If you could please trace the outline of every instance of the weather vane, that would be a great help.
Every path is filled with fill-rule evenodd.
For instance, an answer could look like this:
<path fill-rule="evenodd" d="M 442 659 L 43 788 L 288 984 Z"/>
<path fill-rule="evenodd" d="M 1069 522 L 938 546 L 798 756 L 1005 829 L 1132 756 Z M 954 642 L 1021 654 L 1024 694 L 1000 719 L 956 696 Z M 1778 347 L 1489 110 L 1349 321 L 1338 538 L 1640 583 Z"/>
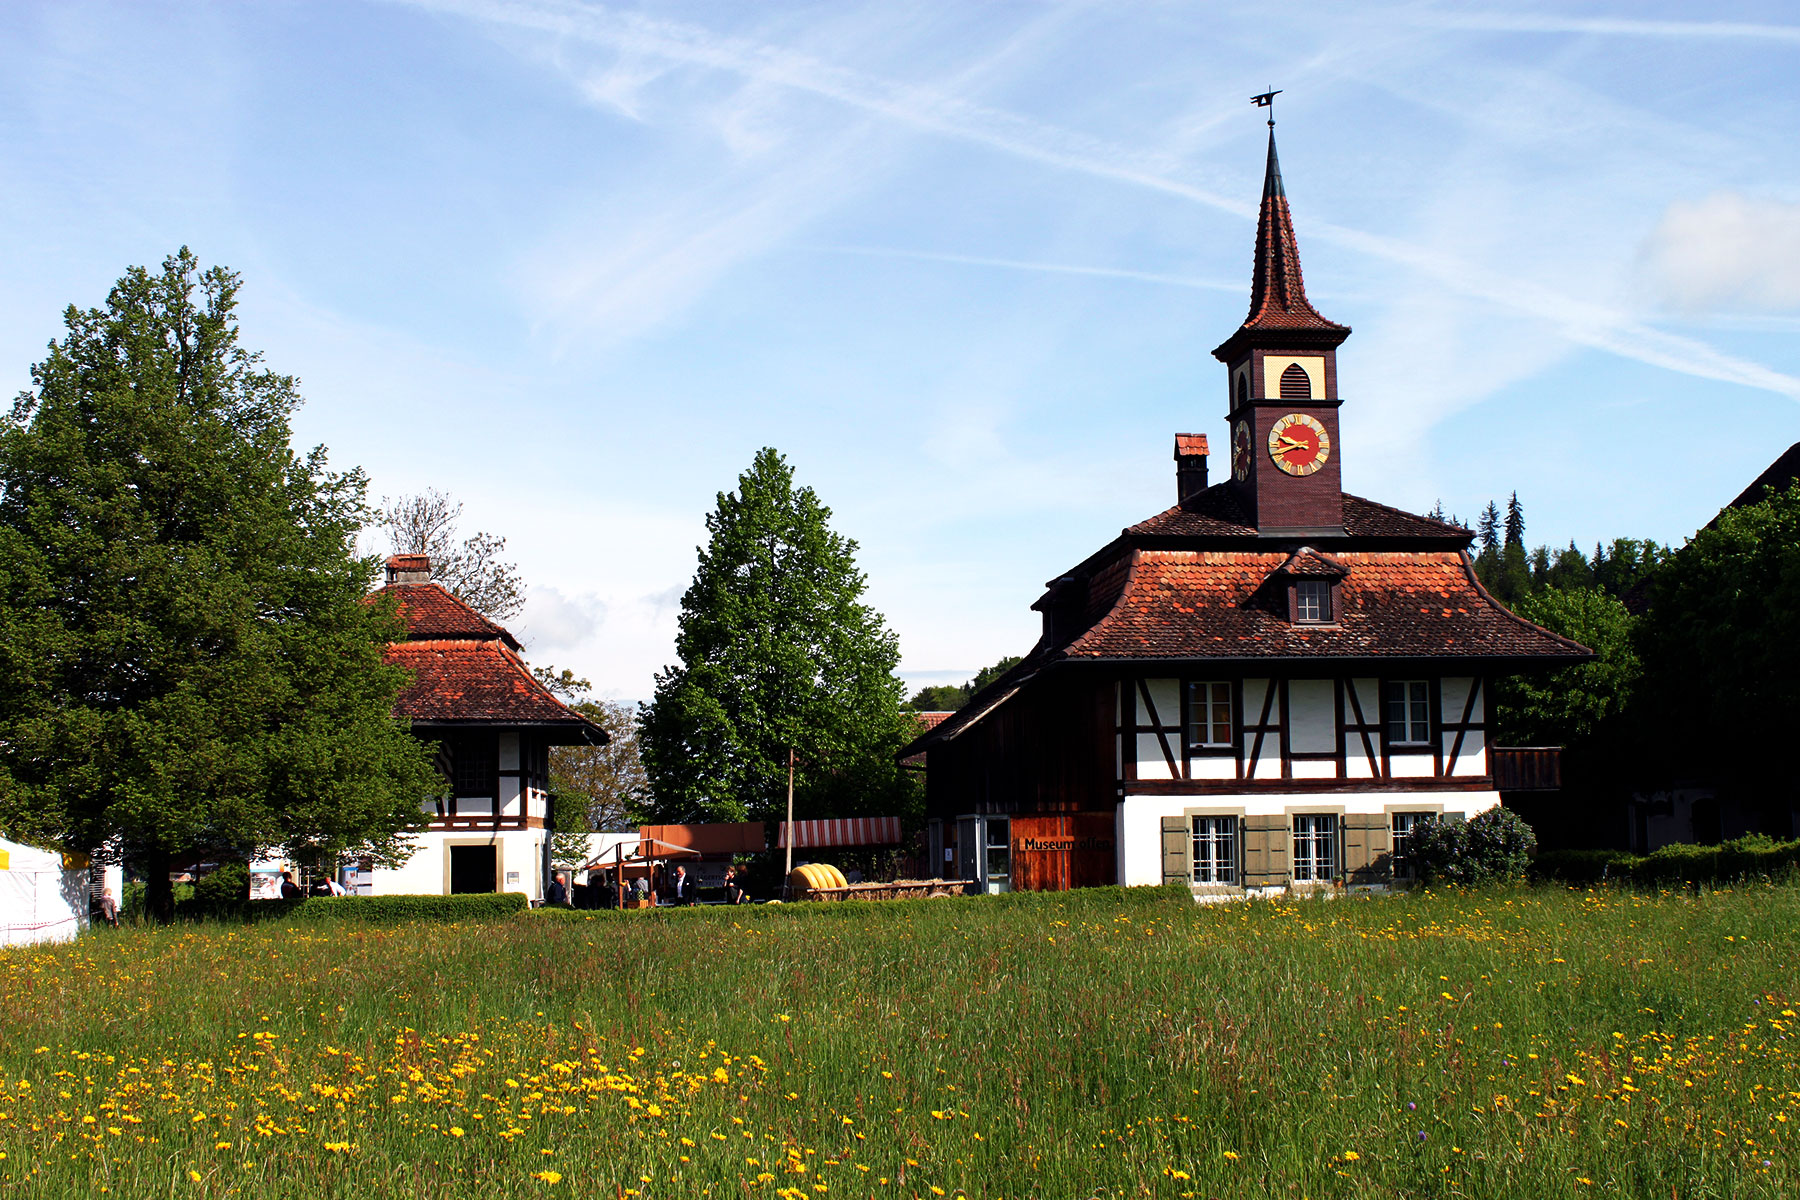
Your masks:
<path fill-rule="evenodd" d="M 1272 108 L 1274 97 L 1280 93 L 1281 89 L 1274 89 L 1267 92 L 1251 97 L 1252 101 L 1257 107 L 1270 109 L 1267 125 L 1272 129 L 1275 124 Z"/>

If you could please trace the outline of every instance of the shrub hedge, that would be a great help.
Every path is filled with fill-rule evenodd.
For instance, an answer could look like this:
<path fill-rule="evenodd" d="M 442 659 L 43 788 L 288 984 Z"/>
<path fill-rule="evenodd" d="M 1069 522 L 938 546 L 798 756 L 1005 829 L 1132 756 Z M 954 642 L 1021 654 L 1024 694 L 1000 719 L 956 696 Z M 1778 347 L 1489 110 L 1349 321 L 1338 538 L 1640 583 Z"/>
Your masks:
<path fill-rule="evenodd" d="M 506 917 L 528 909 L 528 899 L 523 893 L 317 897 L 265 900 L 246 900 L 209 904 L 197 899 L 176 904 L 177 919 L 193 920 L 204 919 L 256 921 L 276 920 L 345 921 L 381 924 L 418 920 L 467 921 Z"/>
<path fill-rule="evenodd" d="M 1406 839 L 1405 859 L 1423 882 L 1475 886 L 1525 878 L 1537 839 L 1530 826 L 1514 812 L 1497 806 L 1467 821 L 1448 821 L 1434 817 L 1419 821 Z"/>
<path fill-rule="evenodd" d="M 1531 869 L 1533 879 L 1576 884 L 1615 881 L 1651 886 L 1674 884 L 1708 884 L 1787 875 L 1800 866 L 1800 840 L 1780 842 L 1758 833 L 1716 845 L 1671 844 L 1644 856 L 1613 850 L 1568 850 L 1539 853 Z"/>

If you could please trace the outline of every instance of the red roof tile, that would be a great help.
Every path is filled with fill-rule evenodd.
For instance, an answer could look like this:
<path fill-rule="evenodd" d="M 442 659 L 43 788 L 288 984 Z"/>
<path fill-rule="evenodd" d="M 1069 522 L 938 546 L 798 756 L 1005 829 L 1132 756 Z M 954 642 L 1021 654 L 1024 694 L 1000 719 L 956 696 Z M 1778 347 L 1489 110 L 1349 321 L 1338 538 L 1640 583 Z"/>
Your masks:
<path fill-rule="evenodd" d="M 503 627 L 483 616 L 465 602 L 437 583 L 389 584 L 373 593 L 374 598 L 392 594 L 398 601 L 400 616 L 407 629 L 408 639 L 446 638 L 497 639 L 517 651 L 521 644 Z"/>
<path fill-rule="evenodd" d="M 519 642 L 503 627 L 491 621 L 437 583 L 392 584 L 371 594 L 370 601 L 391 594 L 397 601 L 407 637 L 386 647 L 385 660 L 410 672 L 413 679 L 397 698 L 394 715 L 414 721 L 550 726 L 571 737 L 602 743 L 609 739 L 605 731 L 561 702 L 541 685 L 518 656 Z"/>
<path fill-rule="evenodd" d="M 1333 557 L 1347 572 L 1338 588 L 1335 624 L 1300 625 L 1288 621 L 1284 594 L 1272 595 L 1264 583 L 1289 557 L 1283 552 L 1141 550 L 1133 552 L 1130 579 L 1110 612 L 1060 651 L 1068 659 L 1253 659 L 1408 658 L 1413 657 L 1579 659 L 1588 656 L 1586 649 L 1509 613 L 1479 587 L 1461 552 L 1342 552 Z"/>
<path fill-rule="evenodd" d="M 1291 342 L 1297 337 L 1307 342 L 1320 342 L 1335 346 L 1351 333 L 1349 328 L 1324 318 L 1307 300 L 1291 216 L 1271 130 L 1256 244 L 1250 310 L 1241 328 L 1213 353 L 1222 359 L 1232 359 L 1245 345 L 1257 343 L 1256 332 L 1275 331 Z"/>
<path fill-rule="evenodd" d="M 1208 437 L 1202 434 L 1177 433 L 1175 437 L 1175 446 L 1174 455 L 1177 459 L 1185 457 L 1204 457 L 1209 454 Z"/>
<path fill-rule="evenodd" d="M 1254 540 L 1260 533 L 1239 506 L 1233 486 L 1223 482 L 1188 497 L 1178 505 L 1123 530 L 1126 536 L 1139 536 Z M 1459 548 L 1469 544 L 1474 534 L 1462 527 L 1405 512 L 1343 492 L 1342 507 L 1345 533 L 1354 538 L 1421 540 Z"/>

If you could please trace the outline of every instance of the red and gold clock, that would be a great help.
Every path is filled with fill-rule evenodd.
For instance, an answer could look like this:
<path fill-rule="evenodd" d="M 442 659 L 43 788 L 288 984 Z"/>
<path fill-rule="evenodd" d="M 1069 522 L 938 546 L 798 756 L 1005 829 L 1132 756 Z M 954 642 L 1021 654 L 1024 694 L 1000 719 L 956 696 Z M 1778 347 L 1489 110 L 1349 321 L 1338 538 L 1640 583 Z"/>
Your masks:
<path fill-rule="evenodd" d="M 1331 448 L 1329 434 L 1318 420 L 1308 415 L 1293 413 L 1279 418 L 1271 428 L 1268 439 L 1269 454 L 1280 470 L 1291 475 L 1306 476 L 1318 471 L 1328 461 Z"/>
<path fill-rule="evenodd" d="M 1235 479 L 1240 482 L 1246 480 L 1250 472 L 1252 453 L 1252 437 L 1249 421 L 1241 421 L 1236 424 L 1233 434 L 1233 444 L 1232 465 Z"/>

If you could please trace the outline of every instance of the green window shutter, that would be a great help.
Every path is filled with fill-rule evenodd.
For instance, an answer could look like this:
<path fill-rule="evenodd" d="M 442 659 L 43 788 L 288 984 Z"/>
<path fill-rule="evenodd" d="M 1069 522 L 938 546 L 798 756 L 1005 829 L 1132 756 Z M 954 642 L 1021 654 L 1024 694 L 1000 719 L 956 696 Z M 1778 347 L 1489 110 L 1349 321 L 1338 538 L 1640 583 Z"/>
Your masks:
<path fill-rule="evenodd" d="M 1162 881 L 1165 885 L 1191 883 L 1192 874 L 1190 863 L 1190 835 L 1186 819 L 1180 816 L 1166 816 L 1161 819 L 1162 858 Z"/>
<path fill-rule="evenodd" d="M 1283 813 L 1246 817 L 1243 824 L 1245 853 L 1244 884 L 1248 887 L 1279 886 L 1289 882 L 1290 872 L 1288 817 Z"/>

